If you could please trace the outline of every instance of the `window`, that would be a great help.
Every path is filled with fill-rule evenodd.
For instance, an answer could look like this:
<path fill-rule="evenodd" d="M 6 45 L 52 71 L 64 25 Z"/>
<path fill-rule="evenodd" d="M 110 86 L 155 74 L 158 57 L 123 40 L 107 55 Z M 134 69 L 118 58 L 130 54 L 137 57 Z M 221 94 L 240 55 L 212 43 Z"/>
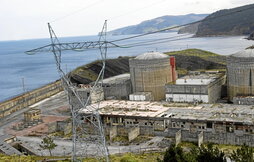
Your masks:
<path fill-rule="evenodd" d="M 212 124 L 213 126 L 212 122 L 207 122 L 207 128 L 212 128 Z"/>

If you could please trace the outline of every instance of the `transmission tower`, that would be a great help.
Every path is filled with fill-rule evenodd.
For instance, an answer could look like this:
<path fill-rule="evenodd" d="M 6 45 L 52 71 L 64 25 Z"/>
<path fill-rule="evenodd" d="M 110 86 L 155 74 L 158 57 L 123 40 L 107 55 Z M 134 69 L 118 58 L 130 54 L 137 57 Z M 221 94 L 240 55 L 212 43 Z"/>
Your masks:
<path fill-rule="evenodd" d="M 91 101 L 91 95 L 87 98 L 83 96 L 83 95 L 72 83 L 61 67 L 61 58 L 62 50 L 76 50 L 94 48 L 99 48 L 101 56 L 102 62 L 102 67 L 94 84 L 90 89 L 90 94 L 96 91 L 94 90 L 102 89 L 102 81 L 104 76 L 106 56 L 107 54 L 107 46 L 108 42 L 106 41 L 107 21 L 105 22 L 99 36 L 99 41 L 96 42 L 68 43 L 61 44 L 50 24 L 48 23 L 49 32 L 50 34 L 51 44 L 32 50 L 25 52 L 28 54 L 32 54 L 38 52 L 47 51 L 51 51 L 54 55 L 55 60 L 57 69 L 61 79 L 64 89 L 67 94 L 72 116 L 72 139 L 73 143 L 72 150 L 72 161 L 77 161 L 81 158 L 91 156 L 95 156 L 98 160 L 109 161 L 109 154 L 105 138 L 104 131 L 98 110 L 99 106 L 99 103 L 90 105 Z M 81 115 L 81 110 L 84 111 L 86 115 Z"/>

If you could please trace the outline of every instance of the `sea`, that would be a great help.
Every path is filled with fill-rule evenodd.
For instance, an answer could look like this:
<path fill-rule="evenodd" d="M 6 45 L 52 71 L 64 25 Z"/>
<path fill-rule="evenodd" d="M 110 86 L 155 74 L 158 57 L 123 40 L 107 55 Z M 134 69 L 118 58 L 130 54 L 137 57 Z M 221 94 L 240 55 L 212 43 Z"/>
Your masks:
<path fill-rule="evenodd" d="M 27 55 L 25 51 L 40 47 L 51 43 L 49 38 L 47 39 L 37 39 L 13 41 L 0 41 L 0 101 L 3 101 L 24 93 L 25 91 L 29 91 L 37 88 L 59 79 L 59 75 L 58 75 L 53 54 L 50 52 L 35 53 L 34 55 Z M 107 58 L 116 58 L 120 56 L 135 56 L 150 51 L 166 52 L 195 48 L 201 49 L 224 55 L 229 55 L 245 49 L 245 48 L 254 44 L 254 41 L 246 40 L 244 36 L 232 36 L 210 37 L 191 37 L 194 35 L 184 34 L 179 35 L 175 32 L 168 33 L 159 33 L 121 41 L 113 42 L 118 45 L 116 48 L 109 48 L 107 52 Z M 97 49 L 92 49 L 80 52 L 74 51 L 64 51 L 62 54 L 62 68 L 65 72 L 69 72 L 74 69 L 80 66 L 91 62 L 100 59 L 100 51 Z M 77 37 L 60 37 L 59 42 L 73 42 L 96 41 L 100 38 L 97 36 L 81 36 Z M 136 35 L 124 35 L 120 36 L 107 36 L 108 41 L 121 39 L 127 37 L 134 36 Z"/>

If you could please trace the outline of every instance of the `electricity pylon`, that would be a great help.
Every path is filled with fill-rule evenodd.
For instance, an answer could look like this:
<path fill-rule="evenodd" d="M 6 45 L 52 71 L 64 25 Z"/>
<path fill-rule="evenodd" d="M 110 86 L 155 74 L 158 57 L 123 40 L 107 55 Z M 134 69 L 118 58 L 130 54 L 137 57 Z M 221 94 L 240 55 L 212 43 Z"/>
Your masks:
<path fill-rule="evenodd" d="M 109 161 L 109 154 L 105 138 L 104 131 L 101 120 L 98 110 L 99 104 L 88 105 L 91 103 L 91 95 L 87 99 L 78 92 L 76 87 L 72 84 L 70 80 L 61 67 L 61 58 L 62 50 L 79 50 L 93 48 L 99 48 L 101 56 L 102 62 L 102 68 L 93 86 L 90 90 L 90 94 L 92 94 L 98 88 L 102 89 L 102 81 L 104 76 L 106 56 L 107 54 L 107 46 L 108 42 L 106 40 L 107 22 L 106 20 L 100 33 L 99 41 L 95 42 L 85 42 L 67 43 L 61 44 L 50 24 L 48 23 L 49 32 L 50 34 L 51 44 L 32 50 L 26 52 L 27 54 L 31 54 L 39 52 L 50 51 L 54 54 L 57 69 L 61 79 L 64 89 L 67 94 L 72 116 L 72 139 L 73 143 L 72 150 L 72 161 L 78 161 L 82 157 L 93 156 L 97 158 L 105 161 Z M 81 110 L 86 112 L 85 115 L 81 115 Z"/>

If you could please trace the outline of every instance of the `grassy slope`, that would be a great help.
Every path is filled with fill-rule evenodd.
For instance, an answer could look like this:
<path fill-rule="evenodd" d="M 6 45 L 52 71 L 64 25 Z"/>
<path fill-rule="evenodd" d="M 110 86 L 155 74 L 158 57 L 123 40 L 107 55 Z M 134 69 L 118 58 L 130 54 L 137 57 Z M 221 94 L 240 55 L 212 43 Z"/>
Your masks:
<path fill-rule="evenodd" d="M 176 64 L 177 70 L 179 74 L 184 74 L 189 70 L 225 70 L 226 62 L 226 56 L 224 56 L 207 51 L 198 49 L 185 49 L 187 50 L 178 51 L 166 52 L 165 54 L 172 56 L 175 56 L 176 60 Z"/>
<path fill-rule="evenodd" d="M 225 65 L 226 57 L 210 52 L 198 49 L 187 49 L 187 50 L 168 52 L 165 53 L 176 57 L 176 63 L 177 69 L 179 74 L 184 74 L 189 70 L 204 70 L 221 69 L 225 69 Z M 80 67 L 79 67 L 72 72 L 71 75 L 72 81 L 76 82 L 77 83 L 82 83 L 86 84 L 92 82 L 90 81 L 94 81 L 97 77 L 102 65 L 100 61 L 95 61 L 91 63 Z M 129 71 L 129 61 L 128 61 L 130 57 L 119 57 L 119 58 L 107 60 L 106 64 L 105 77 L 106 78 L 117 75 L 130 72 Z"/>
<path fill-rule="evenodd" d="M 162 159 L 164 153 L 146 153 L 140 154 L 126 153 L 122 155 L 110 155 L 110 161 L 115 162 L 155 162 L 158 157 Z M 64 157 L 48 157 L 30 156 L 17 156 L 15 155 L 11 156 L 0 154 L 0 161 L 7 162 L 35 162 L 41 160 L 39 161 L 46 159 L 57 162 L 71 162 L 70 157 L 62 158 Z M 99 160 L 92 158 L 87 158 L 89 159 L 84 159 L 83 162 L 96 162 Z"/>

